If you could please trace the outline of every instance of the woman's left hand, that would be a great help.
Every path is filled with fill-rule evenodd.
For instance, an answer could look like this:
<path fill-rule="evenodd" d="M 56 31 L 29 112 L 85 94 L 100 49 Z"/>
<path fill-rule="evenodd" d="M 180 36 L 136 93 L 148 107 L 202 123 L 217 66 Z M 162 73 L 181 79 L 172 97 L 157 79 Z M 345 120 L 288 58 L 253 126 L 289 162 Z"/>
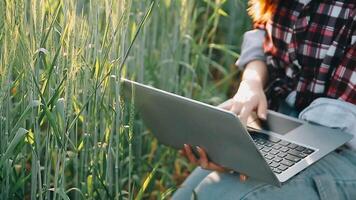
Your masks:
<path fill-rule="evenodd" d="M 193 164 L 199 165 L 200 166 L 204 169 L 212 170 L 222 172 L 228 172 L 229 170 L 219 165 L 209 161 L 208 158 L 208 157 L 204 149 L 200 147 L 197 146 L 196 149 L 199 154 L 199 158 L 196 158 L 196 157 L 193 153 L 190 145 L 186 144 L 184 144 L 184 147 L 180 152 L 181 155 L 186 156 L 189 161 Z"/>
<path fill-rule="evenodd" d="M 179 151 L 181 155 L 186 157 L 190 162 L 191 163 L 201 166 L 203 169 L 221 172 L 227 172 L 231 171 L 231 170 L 225 167 L 219 165 L 213 162 L 209 161 L 208 157 L 205 150 L 202 148 L 198 146 L 196 148 L 198 152 L 199 156 L 199 158 L 196 158 L 196 157 L 193 153 L 190 145 L 184 144 L 184 148 L 183 149 Z M 240 174 L 240 181 L 245 181 L 247 178 L 247 176 L 242 174 Z"/>

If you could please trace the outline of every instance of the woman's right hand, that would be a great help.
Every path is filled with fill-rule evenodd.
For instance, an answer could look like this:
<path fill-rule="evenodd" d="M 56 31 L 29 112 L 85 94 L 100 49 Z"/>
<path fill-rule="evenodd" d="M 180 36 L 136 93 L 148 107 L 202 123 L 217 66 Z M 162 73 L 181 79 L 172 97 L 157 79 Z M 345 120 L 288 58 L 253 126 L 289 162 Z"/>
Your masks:
<path fill-rule="evenodd" d="M 267 101 L 266 97 L 264 93 L 263 86 L 259 81 L 251 80 L 243 80 L 240 84 L 239 88 L 237 92 L 234 97 L 226 101 L 218 106 L 219 107 L 232 112 L 236 114 L 239 118 L 242 124 L 246 125 L 248 117 L 250 116 L 253 111 L 257 111 L 257 116 L 262 120 L 266 120 L 267 110 Z"/>

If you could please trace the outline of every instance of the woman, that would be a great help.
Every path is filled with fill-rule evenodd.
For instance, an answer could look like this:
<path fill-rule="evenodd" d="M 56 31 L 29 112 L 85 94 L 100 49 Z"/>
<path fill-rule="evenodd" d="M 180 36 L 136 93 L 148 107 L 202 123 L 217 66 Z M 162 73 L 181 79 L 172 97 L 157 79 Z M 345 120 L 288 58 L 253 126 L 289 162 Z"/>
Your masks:
<path fill-rule="evenodd" d="M 242 122 L 246 124 L 247 118 L 255 110 L 260 119 L 265 119 L 267 107 L 294 116 L 323 125 L 340 128 L 355 135 L 356 105 L 356 0 L 341 1 L 327 0 L 250 0 L 250 7 L 249 12 L 254 20 L 255 30 L 245 33 L 241 56 L 236 64 L 244 70 L 242 81 L 235 96 L 219 106 L 237 114 Z M 209 161 L 203 149 L 197 148 L 201 158 L 197 158 L 192 154 L 190 145 L 185 145 L 182 152 L 191 162 L 200 165 L 188 178 L 174 195 L 172 199 L 190 199 L 192 195 L 202 199 L 356 199 L 356 151 L 344 148 L 330 154 L 302 172 L 280 188 L 250 179 L 243 175 L 236 173 L 232 174 L 226 173 L 227 169 Z M 351 148 L 356 149 L 355 140 L 352 141 Z M 324 117 L 319 117 L 322 110 Z M 346 116 L 345 118 L 334 116 Z"/>

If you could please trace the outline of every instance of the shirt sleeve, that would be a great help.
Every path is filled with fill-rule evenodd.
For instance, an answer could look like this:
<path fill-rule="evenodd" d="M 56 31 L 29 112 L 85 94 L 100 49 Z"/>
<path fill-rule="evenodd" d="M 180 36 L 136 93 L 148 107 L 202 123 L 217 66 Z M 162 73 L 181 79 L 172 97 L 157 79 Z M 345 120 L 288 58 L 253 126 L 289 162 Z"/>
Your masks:
<path fill-rule="evenodd" d="M 356 43 L 353 43 L 351 47 L 348 48 L 341 62 L 341 63 L 336 69 L 332 77 L 329 89 L 328 90 L 328 96 L 331 96 L 335 98 L 341 99 L 348 102 L 352 103 L 356 105 Z M 356 37 L 356 33 L 355 36 L 353 37 Z"/>
<path fill-rule="evenodd" d="M 254 30 L 248 31 L 244 33 L 240 56 L 238 60 L 236 61 L 235 65 L 239 67 L 239 69 L 243 70 L 248 63 L 254 60 L 257 60 L 266 61 L 266 60 L 263 48 L 263 44 L 265 36 L 265 30 L 260 29 L 256 29 Z"/>

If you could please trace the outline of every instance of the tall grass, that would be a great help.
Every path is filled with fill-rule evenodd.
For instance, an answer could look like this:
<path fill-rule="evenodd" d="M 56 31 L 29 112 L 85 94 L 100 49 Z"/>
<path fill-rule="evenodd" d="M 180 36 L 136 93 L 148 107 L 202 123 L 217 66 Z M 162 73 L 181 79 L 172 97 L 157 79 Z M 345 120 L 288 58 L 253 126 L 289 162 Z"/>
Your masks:
<path fill-rule="evenodd" d="M 175 151 L 162 146 L 150 135 L 136 115 L 132 101 L 126 101 L 121 97 L 120 84 L 120 77 L 126 77 L 173 92 L 214 104 L 224 99 L 237 72 L 231 65 L 238 55 L 241 33 L 250 26 L 245 13 L 245 2 L 220 0 L 189 1 L 161 0 L 157 1 L 127 0 L 81 0 L 75 1 L 53 0 L 5 1 L 0 1 L 0 199 L 140 199 L 144 198 L 159 199 L 168 198 L 191 167 L 184 160 L 178 157 Z"/>

